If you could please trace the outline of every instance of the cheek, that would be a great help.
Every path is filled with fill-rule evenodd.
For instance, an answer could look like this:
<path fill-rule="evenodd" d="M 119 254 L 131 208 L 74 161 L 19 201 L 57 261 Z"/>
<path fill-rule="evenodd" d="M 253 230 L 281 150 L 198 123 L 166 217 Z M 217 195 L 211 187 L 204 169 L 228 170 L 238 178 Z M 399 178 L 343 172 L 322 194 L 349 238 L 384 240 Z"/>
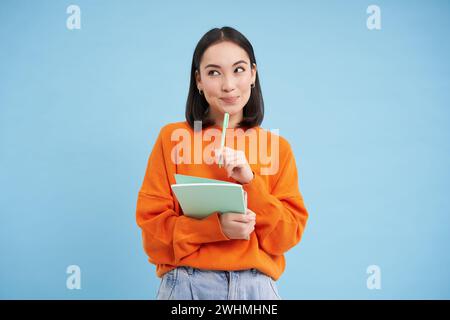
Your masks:
<path fill-rule="evenodd" d="M 247 95 L 245 94 L 250 94 L 251 84 L 251 77 L 241 77 L 243 78 L 239 79 L 238 85 L 239 89 L 240 90 L 242 94 Z"/>
<path fill-rule="evenodd" d="M 216 96 L 220 94 L 220 85 L 219 81 L 209 80 L 211 81 L 204 81 L 203 86 L 204 90 L 207 94 L 209 96 Z"/>

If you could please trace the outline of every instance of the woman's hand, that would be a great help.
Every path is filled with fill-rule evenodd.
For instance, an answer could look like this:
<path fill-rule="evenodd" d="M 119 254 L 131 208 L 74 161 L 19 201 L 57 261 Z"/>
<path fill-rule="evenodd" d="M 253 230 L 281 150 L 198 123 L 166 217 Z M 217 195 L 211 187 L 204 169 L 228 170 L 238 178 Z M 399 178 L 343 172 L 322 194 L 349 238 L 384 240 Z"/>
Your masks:
<path fill-rule="evenodd" d="M 227 171 L 227 175 L 242 184 L 248 183 L 255 177 L 243 151 L 235 150 L 228 147 L 224 147 L 220 153 L 220 149 L 214 149 L 214 154 L 216 161 L 219 161 L 219 158 L 222 157 L 223 163 Z"/>
<path fill-rule="evenodd" d="M 248 208 L 246 214 L 228 212 L 230 213 L 224 213 L 220 215 L 220 221 L 222 230 L 225 235 L 230 239 L 244 239 L 248 240 L 250 235 L 253 231 L 255 226 L 256 220 L 256 214 Z"/>

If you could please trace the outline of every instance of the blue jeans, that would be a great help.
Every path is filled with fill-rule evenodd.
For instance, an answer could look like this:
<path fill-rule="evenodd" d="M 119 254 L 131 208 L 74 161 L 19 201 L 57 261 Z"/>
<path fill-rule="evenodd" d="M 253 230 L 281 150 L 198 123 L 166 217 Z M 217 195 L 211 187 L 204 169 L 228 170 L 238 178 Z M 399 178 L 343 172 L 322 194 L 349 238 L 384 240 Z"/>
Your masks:
<path fill-rule="evenodd" d="M 188 267 L 178 267 L 163 275 L 157 295 L 157 300 L 280 300 L 276 284 L 272 278 L 254 269 L 238 271 L 222 271 L 204 270 Z"/>

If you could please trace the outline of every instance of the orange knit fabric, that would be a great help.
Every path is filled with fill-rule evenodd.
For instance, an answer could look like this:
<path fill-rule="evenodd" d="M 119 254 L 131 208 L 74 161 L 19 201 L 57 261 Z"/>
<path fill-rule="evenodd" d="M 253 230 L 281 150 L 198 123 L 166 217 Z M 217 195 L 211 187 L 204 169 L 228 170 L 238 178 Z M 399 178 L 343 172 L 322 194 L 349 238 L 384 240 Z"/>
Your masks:
<path fill-rule="evenodd" d="M 190 266 L 195 268 L 211 270 L 241 270 L 255 268 L 277 280 L 285 269 L 284 253 L 300 242 L 308 218 L 308 214 L 298 187 L 298 176 L 294 155 L 288 142 L 282 137 L 258 127 L 252 128 L 258 141 L 257 148 L 267 145 L 268 153 L 273 159 L 278 160 L 278 171 L 273 174 L 260 174 L 267 161 L 248 162 L 254 174 L 254 179 L 243 187 L 248 196 L 248 208 L 256 213 L 256 225 L 248 240 L 228 239 L 222 231 L 218 212 L 200 220 L 185 216 L 169 185 L 176 183 L 174 173 L 235 182 L 232 178 L 228 178 L 226 170 L 211 162 L 213 158 L 212 149 L 220 147 L 220 127 L 214 126 L 195 133 L 186 121 L 168 124 L 161 129 L 149 158 L 146 173 L 138 196 L 136 214 L 137 223 L 142 230 L 143 245 L 151 263 L 156 265 L 157 276 L 161 277 L 165 273 L 178 266 Z M 226 147 L 244 151 L 248 161 L 250 148 L 255 148 L 246 132 L 232 129 L 227 129 Z M 189 145 L 192 156 L 190 163 L 180 163 L 180 157 L 186 157 L 186 148 L 181 152 L 174 151 L 183 140 L 177 132 L 189 133 L 190 139 L 183 142 L 185 147 Z M 271 149 L 274 137 L 279 140 L 278 156 Z M 247 141 L 244 147 L 239 148 L 239 141 Z M 267 140 L 260 138 L 260 133 L 266 133 Z"/>

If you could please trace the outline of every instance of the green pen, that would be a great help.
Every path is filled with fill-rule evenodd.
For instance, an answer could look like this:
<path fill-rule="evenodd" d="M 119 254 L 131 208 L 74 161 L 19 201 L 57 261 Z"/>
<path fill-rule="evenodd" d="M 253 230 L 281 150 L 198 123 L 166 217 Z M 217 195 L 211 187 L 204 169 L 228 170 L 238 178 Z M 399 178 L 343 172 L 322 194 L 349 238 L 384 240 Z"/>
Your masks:
<path fill-rule="evenodd" d="M 225 143 L 226 131 L 228 127 L 229 115 L 230 114 L 226 113 L 224 115 L 222 132 L 221 139 L 221 144 L 219 160 L 219 168 L 223 167 L 222 166 L 222 156 L 223 158 L 222 152 L 225 145 Z"/>

